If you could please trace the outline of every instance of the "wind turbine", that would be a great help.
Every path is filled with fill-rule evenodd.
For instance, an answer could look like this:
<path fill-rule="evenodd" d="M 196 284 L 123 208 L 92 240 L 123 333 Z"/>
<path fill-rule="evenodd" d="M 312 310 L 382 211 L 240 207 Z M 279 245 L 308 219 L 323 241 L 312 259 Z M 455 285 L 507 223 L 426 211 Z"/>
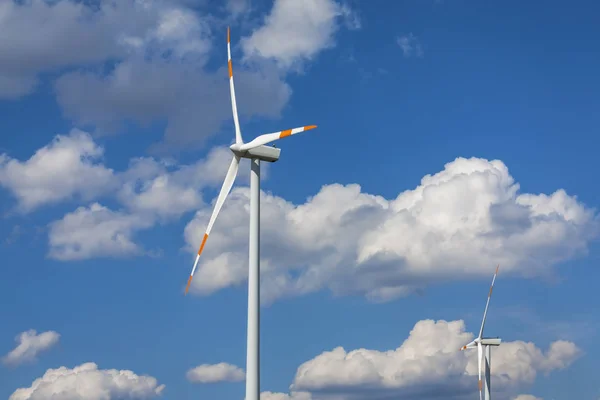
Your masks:
<path fill-rule="evenodd" d="M 234 183 L 241 158 L 248 158 L 251 162 L 249 255 L 248 300 L 246 387 L 246 400 L 259 400 L 260 395 L 259 352 L 259 318 L 260 306 L 259 301 L 260 283 L 259 279 L 260 267 L 259 249 L 260 221 L 260 161 L 275 162 L 279 159 L 280 149 L 273 147 L 265 146 L 265 144 L 308 130 L 316 128 L 315 124 L 261 135 L 248 143 L 244 143 L 239 125 L 234 85 L 230 45 L 230 30 L 228 26 L 227 37 L 228 67 L 230 90 L 235 131 L 235 143 L 229 147 L 233 153 L 233 157 L 199 248 L 186 288 L 185 293 L 187 294 L 199 260 L 216 219 Z"/>
<path fill-rule="evenodd" d="M 489 292 L 481 326 L 478 337 L 471 342 L 461 348 L 461 350 L 471 349 L 476 347 L 478 350 L 478 369 L 479 379 L 478 383 L 479 387 L 480 400 L 482 400 L 482 359 L 485 351 L 485 360 L 484 367 L 485 379 L 484 386 L 485 400 L 491 400 L 491 346 L 498 346 L 502 343 L 500 338 L 483 338 L 483 332 L 490 300 L 492 293 L 496 277 L 498 273 L 499 265 L 498 265 L 494 274 Z"/>

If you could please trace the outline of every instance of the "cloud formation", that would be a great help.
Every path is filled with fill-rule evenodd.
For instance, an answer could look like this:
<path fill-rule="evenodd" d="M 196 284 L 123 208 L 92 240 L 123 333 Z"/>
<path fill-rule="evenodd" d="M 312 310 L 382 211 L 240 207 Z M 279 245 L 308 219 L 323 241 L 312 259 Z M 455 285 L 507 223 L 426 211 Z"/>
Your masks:
<path fill-rule="evenodd" d="M 242 381 L 245 379 L 245 374 L 244 370 L 234 365 L 222 362 L 217 364 L 203 364 L 189 370 L 186 375 L 187 379 L 191 382 L 196 383 L 213 383 L 227 381 L 231 382 Z"/>
<path fill-rule="evenodd" d="M 152 18 L 137 7 L 135 1 L 123 1 L 112 7 L 107 2 L 102 1 L 98 10 L 83 3 L 67 0 L 52 1 L 30 0 L 25 2 L 5 1 L 0 4 L 0 22 L 3 34 L 0 40 L 0 98 L 16 98 L 31 93 L 37 86 L 39 74 L 57 70 L 72 65 L 85 65 L 98 63 L 110 58 L 126 55 L 126 49 L 119 44 L 121 37 L 134 34 L 146 29 Z M 132 16 L 134 12 L 138 13 L 137 24 L 129 24 L 128 17 Z"/>
<path fill-rule="evenodd" d="M 18 201 L 18 209 L 22 212 L 28 212 L 47 204 L 53 204 L 73 198 L 88 200 L 102 193 L 115 188 L 113 171 L 100 163 L 104 149 L 93 141 L 89 134 L 74 128 L 68 135 L 57 135 L 52 142 L 36 151 L 34 155 L 25 161 L 20 161 L 5 154 L 0 154 L 0 185 L 11 191 Z"/>
<path fill-rule="evenodd" d="M 150 399 L 160 396 L 166 385 L 159 385 L 155 377 L 136 374 L 132 371 L 111 369 L 107 370 L 100 370 L 96 364 L 91 362 L 82 364 L 71 369 L 63 366 L 56 369 L 48 369 L 42 377 L 35 380 L 29 388 L 19 388 L 10 396 L 9 400 L 39 400 L 43 399 L 64 400 L 98 400 L 121 399 Z"/>
<path fill-rule="evenodd" d="M 306 0 L 301 2 L 294 0 L 275 0 L 270 14 L 265 18 L 264 25 L 255 30 L 250 37 L 243 39 L 242 44 L 246 57 L 257 56 L 275 60 L 280 67 L 286 69 L 294 67 L 305 61 L 310 61 L 321 51 L 334 45 L 334 34 L 339 29 L 341 21 L 345 21 L 350 28 L 355 29 L 360 27 L 358 16 L 345 4 L 332 0 Z"/>
<path fill-rule="evenodd" d="M 359 293 L 374 301 L 387 301 L 426 287 L 431 283 L 490 276 L 496 263 L 502 264 L 502 274 L 523 277 L 533 277 L 551 274 L 555 265 L 585 253 L 589 242 L 598 235 L 598 215 L 561 189 L 549 195 L 521 193 L 506 165 L 499 160 L 457 158 L 444 166 L 444 170 L 424 177 L 416 188 L 402 191 L 393 200 L 362 192 L 360 185 L 326 185 L 305 203 L 297 205 L 269 193 L 261 193 L 261 245 L 262 299 L 267 302 L 280 297 L 299 295 L 327 288 L 337 295 Z M 206 246 L 191 291 L 200 294 L 206 294 L 244 282 L 246 277 L 249 190 L 237 187 L 227 200 Z M 196 252 L 213 207 L 206 204 L 186 227 L 184 236 L 190 252 Z"/>
<path fill-rule="evenodd" d="M 35 361 L 38 355 L 43 352 L 48 350 L 56 344 L 57 344 L 61 335 L 54 331 L 48 331 L 37 334 L 36 330 L 31 329 L 23 332 L 16 336 L 15 340 L 18 344 L 16 348 L 3 357 L 3 362 L 8 365 L 13 365 L 13 366 L 29 362 Z"/>
<path fill-rule="evenodd" d="M 133 232 L 153 226 L 153 221 L 148 220 L 139 215 L 113 211 L 97 203 L 93 203 L 90 207 L 79 207 L 73 212 L 67 214 L 60 220 L 50 223 L 49 246 L 49 257 L 61 260 L 77 260 L 105 256 L 124 256 L 140 254 L 142 250 L 132 240 Z"/>
<path fill-rule="evenodd" d="M 28 213 L 42 207 L 72 200 L 92 202 L 66 214 L 62 219 L 49 224 L 49 257 L 61 260 L 74 260 L 98 257 L 124 256 L 148 253 L 132 239 L 138 231 L 151 228 L 157 223 L 175 220 L 185 213 L 196 209 L 203 204 L 202 193 L 204 189 L 218 185 L 225 174 L 231 153 L 227 148 L 215 147 L 204 158 L 190 165 L 174 165 L 166 161 L 148 157 L 134 158 L 126 170 L 117 172 L 105 166 L 102 159 L 104 148 L 94 141 L 89 133 L 73 129 L 69 134 L 56 136 L 51 143 L 41 148 L 29 160 L 21 161 L 4 154 L 0 154 L 0 185 L 10 191 L 17 201 L 16 208 L 20 213 Z M 99 200 L 114 198 L 121 204 L 121 209 L 113 210 L 101 204 Z M 248 174 L 244 169 L 238 178 L 240 182 L 247 182 Z"/>
<path fill-rule="evenodd" d="M 283 296 L 296 296 L 328 288 L 336 295 L 363 294 L 372 301 L 385 301 L 409 294 L 436 282 L 489 276 L 494 265 L 500 263 L 504 274 L 530 278 L 554 273 L 554 266 L 586 252 L 588 244 L 598 235 L 598 215 L 560 188 L 550 195 L 519 193 L 519 187 L 502 161 L 458 158 L 433 175 L 426 175 L 415 189 L 402 191 L 393 200 L 362 192 L 359 185 L 328 184 L 304 203 L 297 205 L 268 193 L 262 193 L 261 214 L 263 300 L 267 302 Z M 28 212 L 44 206 L 72 200 L 88 202 L 49 225 L 50 257 L 63 260 L 148 254 L 134 239 L 136 232 L 179 219 L 188 212 L 200 209 L 185 228 L 184 237 L 187 249 L 196 252 L 213 206 L 202 198 L 204 189 L 219 187 L 231 155 L 226 147 L 218 147 L 193 164 L 181 165 L 151 157 L 134 158 L 124 171 L 115 171 L 101 162 L 105 150 L 86 132 L 74 130 L 67 135 L 59 135 L 27 160 L 22 161 L 0 154 L 0 183 L 15 196 L 18 210 Z M 243 266 L 247 257 L 248 187 L 236 186 L 227 200 L 206 248 L 198 272 L 202 278 L 193 281 L 192 291 L 203 295 L 245 282 L 247 271 Z M 237 184 L 248 183 L 248 168 L 242 166 Z M 104 204 L 115 199 L 121 208 L 111 209 Z"/>
<path fill-rule="evenodd" d="M 0 22 L 4 28 L 0 42 L 0 98 L 15 99 L 34 92 L 41 76 L 58 76 L 54 85 L 58 102 L 67 116 L 80 126 L 99 134 L 122 132 L 125 122 L 134 122 L 143 126 L 156 121 L 167 122 L 163 140 L 151 148 L 155 153 L 200 147 L 208 137 L 217 133 L 232 116 L 227 82 L 225 29 L 223 22 L 205 10 L 182 1 L 156 0 L 135 0 L 87 2 L 30 0 L 26 2 L 5 2 L 0 5 Z M 338 29 L 339 17 L 354 15 L 349 7 L 333 0 L 312 0 L 304 2 L 277 0 L 263 26 L 258 26 L 251 38 L 241 39 L 232 32 L 238 109 L 242 117 L 277 118 L 291 97 L 292 90 L 286 82 L 288 68 L 278 69 L 275 61 L 283 61 L 286 65 L 297 60 L 311 60 L 322 50 L 333 46 L 333 35 Z M 231 15 L 238 15 L 249 8 L 248 1 L 230 0 L 224 6 Z M 289 43 L 283 49 L 273 45 L 272 35 L 282 33 L 286 39 L 278 38 L 277 43 Z M 213 57 L 219 57 L 222 61 L 217 68 L 208 62 Z M 244 57 L 238 57 L 236 44 L 242 41 Z M 282 24 L 292 21 L 294 30 L 281 30 Z"/>
<path fill-rule="evenodd" d="M 459 399 L 475 395 L 477 391 L 477 352 L 459 352 L 460 347 L 474 338 L 473 334 L 465 331 L 464 321 L 423 320 L 416 323 L 408 338 L 396 349 L 385 351 L 362 349 L 347 351 L 341 347 L 325 352 L 302 364 L 298 369 L 292 385 L 290 395 L 269 393 L 263 398 L 272 399 L 299 399 L 328 400 L 335 399 L 358 400 L 374 400 L 394 398 L 403 399 L 415 398 L 428 399 L 440 398 Z M 494 388 L 501 399 L 506 399 L 524 386 L 533 384 L 538 372 L 548 373 L 568 367 L 581 355 L 581 350 L 572 342 L 558 341 L 551 344 L 545 353 L 531 342 L 514 341 L 504 343 L 493 351 L 492 377 Z"/>

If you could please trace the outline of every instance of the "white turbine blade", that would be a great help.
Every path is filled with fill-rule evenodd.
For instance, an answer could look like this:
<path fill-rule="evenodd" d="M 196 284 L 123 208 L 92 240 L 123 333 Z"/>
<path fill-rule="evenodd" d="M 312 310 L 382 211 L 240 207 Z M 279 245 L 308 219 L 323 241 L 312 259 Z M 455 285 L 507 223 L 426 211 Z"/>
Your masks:
<path fill-rule="evenodd" d="M 481 326 L 479 334 L 478 338 L 479 336 L 480 340 L 482 337 L 488 309 L 496 277 L 498 272 L 499 266 L 499 264 L 496 269 L 488 295 L 488 296 Z"/>
<path fill-rule="evenodd" d="M 228 26 L 227 33 L 227 41 L 228 63 L 228 71 L 229 75 L 230 91 L 232 106 L 233 116 L 235 128 L 236 136 L 236 144 L 242 144 L 243 141 L 239 124 L 237 108 L 235 93 L 233 76 L 230 45 L 230 29 Z"/>
<path fill-rule="evenodd" d="M 461 348 L 461 351 L 463 351 L 467 349 L 471 349 L 476 347 L 476 342 L 475 340 L 465 345 Z"/>
<path fill-rule="evenodd" d="M 310 125 L 286 130 L 272 133 L 264 134 L 259 136 L 250 142 L 243 144 L 240 148 L 241 151 L 245 151 L 268 143 L 289 136 L 305 131 L 313 129 L 317 127 L 316 125 Z"/>
<path fill-rule="evenodd" d="M 193 268 L 187 283 L 185 293 L 187 294 L 200 257 L 215 221 L 233 185 L 238 171 L 240 157 L 234 155 L 221 189 L 216 202 L 210 219 L 208 224 L 195 260 Z"/>
<path fill-rule="evenodd" d="M 478 373 L 479 379 L 478 383 L 480 398 L 480 400 L 482 400 L 482 358 L 483 354 L 481 342 L 477 342 L 478 354 Z"/>

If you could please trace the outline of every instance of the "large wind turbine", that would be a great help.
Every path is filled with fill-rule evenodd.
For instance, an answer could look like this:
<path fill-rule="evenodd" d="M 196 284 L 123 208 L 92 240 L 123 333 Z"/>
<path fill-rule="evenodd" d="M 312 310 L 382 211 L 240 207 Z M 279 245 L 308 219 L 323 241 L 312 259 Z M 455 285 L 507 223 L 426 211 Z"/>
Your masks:
<path fill-rule="evenodd" d="M 479 388 L 480 400 L 482 400 L 482 386 L 485 386 L 485 400 L 491 400 L 491 346 L 498 346 L 502 343 L 500 338 L 483 338 L 483 334 L 484 326 L 486 321 L 487 313 L 495 281 L 499 267 L 498 265 L 494 274 L 489 292 L 481 326 L 478 337 L 468 344 L 462 347 L 461 350 L 471 349 L 476 347 L 478 350 L 478 360 Z M 485 361 L 484 366 L 485 378 L 485 382 L 482 383 L 482 359 L 484 356 L 484 347 L 485 349 Z"/>
<path fill-rule="evenodd" d="M 260 309 L 259 298 L 260 283 L 259 278 L 259 261 L 260 209 L 260 161 L 273 162 L 278 161 L 280 154 L 280 149 L 263 145 L 282 138 L 315 128 L 315 124 L 262 135 L 247 143 L 243 142 L 239 124 L 234 86 L 230 45 L 230 30 L 228 27 L 227 34 L 228 68 L 231 100 L 235 130 L 235 143 L 229 147 L 234 155 L 219 194 L 196 257 L 192 271 L 188 280 L 185 292 L 187 294 L 200 257 L 215 221 L 231 189 L 238 171 L 239 162 L 241 158 L 247 158 L 251 161 L 249 256 L 248 299 L 247 350 L 246 379 L 246 400 L 259 400 L 260 395 L 259 352 L 259 313 Z"/>

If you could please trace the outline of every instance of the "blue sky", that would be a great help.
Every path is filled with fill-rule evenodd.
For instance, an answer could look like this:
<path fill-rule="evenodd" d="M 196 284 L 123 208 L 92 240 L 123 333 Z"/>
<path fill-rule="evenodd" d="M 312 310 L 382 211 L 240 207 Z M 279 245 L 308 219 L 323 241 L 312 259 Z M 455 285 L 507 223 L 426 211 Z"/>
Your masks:
<path fill-rule="evenodd" d="M 187 0 L 123 1 L 112 7 L 108 1 L 33 0 L 0 4 L 0 132 L 0 254 L 3 277 L 0 281 L 0 397 L 12 400 L 39 399 L 203 398 L 240 399 L 244 397 L 248 198 L 248 163 L 242 163 L 238 180 L 214 228 L 188 297 L 182 292 L 229 161 L 234 133 L 226 75 L 226 26 L 231 25 L 233 65 L 241 127 L 246 142 L 263 133 L 315 123 L 319 128 L 276 143 L 283 151 L 279 162 L 263 167 L 262 234 L 261 388 L 264 400 L 433 398 L 438 395 L 457 400 L 477 398 L 476 355 L 457 351 L 478 329 L 494 267 L 501 264 L 485 331 L 504 340 L 493 356 L 493 385 L 497 399 L 597 399 L 600 395 L 591 361 L 600 354 L 592 345 L 600 323 L 594 291 L 600 257 L 596 152 L 600 93 L 597 5 L 593 1 L 532 3 L 476 1 L 229 0 L 221 3 Z M 128 370 L 130 378 L 117 390 L 114 370 Z M 53 381 L 45 371 L 62 367 Z"/>

